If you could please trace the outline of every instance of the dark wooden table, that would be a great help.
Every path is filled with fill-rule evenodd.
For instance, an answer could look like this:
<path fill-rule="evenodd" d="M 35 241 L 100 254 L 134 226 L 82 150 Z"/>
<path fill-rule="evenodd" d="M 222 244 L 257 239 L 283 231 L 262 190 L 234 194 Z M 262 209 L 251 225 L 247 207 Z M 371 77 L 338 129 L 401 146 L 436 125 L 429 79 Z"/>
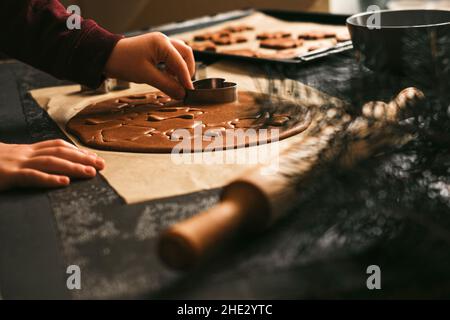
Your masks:
<path fill-rule="evenodd" d="M 3 298 L 205 298 L 209 299 L 226 298 L 311 298 L 448 297 L 450 292 L 450 194 L 450 157 L 447 144 L 437 144 L 420 137 L 406 147 L 373 158 L 349 172 L 339 172 L 325 179 L 316 192 L 298 205 L 292 213 L 270 230 L 253 239 L 241 239 L 211 262 L 187 274 L 174 273 L 162 266 L 155 253 L 155 244 L 159 232 L 168 225 L 211 206 L 217 201 L 219 189 L 134 205 L 126 205 L 101 176 L 88 181 L 79 181 L 66 188 L 57 190 L 16 190 L 0 194 L 0 288 Z M 27 143 L 64 136 L 28 93 L 31 89 L 66 84 L 19 62 L 0 63 L 0 142 Z M 403 79 L 377 76 L 357 65 L 350 54 L 342 54 L 300 69 L 282 70 L 286 75 L 353 103 L 356 113 L 363 102 L 376 99 L 388 100 L 403 88 L 416 83 Z M 448 96 L 437 94 L 429 87 L 429 110 L 422 121 L 435 126 L 450 128 L 447 114 Z M 382 273 L 382 291 L 369 291 L 366 286 L 366 267 L 376 264 L 380 266 Z M 66 267 L 77 264 L 81 269 L 82 290 L 70 291 L 66 288 Z"/>

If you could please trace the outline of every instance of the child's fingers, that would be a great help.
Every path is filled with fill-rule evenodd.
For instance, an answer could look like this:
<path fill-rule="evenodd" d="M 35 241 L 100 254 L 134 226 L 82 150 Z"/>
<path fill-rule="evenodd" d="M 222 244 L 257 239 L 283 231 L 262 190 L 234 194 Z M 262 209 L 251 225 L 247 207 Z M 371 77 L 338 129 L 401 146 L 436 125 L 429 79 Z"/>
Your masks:
<path fill-rule="evenodd" d="M 194 76 L 195 72 L 195 60 L 192 48 L 185 44 L 183 41 L 175 39 L 171 39 L 171 41 L 173 45 L 178 51 L 181 55 L 182 57 L 185 61 L 187 65 L 190 75 L 191 79 Z"/>
<path fill-rule="evenodd" d="M 75 163 L 52 156 L 40 156 L 30 159 L 23 165 L 27 168 L 33 169 L 45 172 L 51 174 L 65 175 L 70 177 L 81 178 L 90 178 L 96 176 L 96 171 L 94 167 Z"/>
<path fill-rule="evenodd" d="M 33 149 L 42 149 L 52 147 L 64 147 L 72 149 L 77 150 L 88 155 L 92 155 L 97 156 L 94 152 L 91 152 L 87 150 L 80 149 L 76 146 L 62 139 L 55 139 L 53 140 L 49 140 L 36 143 L 32 145 Z"/>
<path fill-rule="evenodd" d="M 180 100 L 184 98 L 185 94 L 185 90 L 181 84 L 177 80 L 166 73 L 159 70 L 152 64 L 148 63 L 148 64 L 142 66 L 147 77 L 146 82 L 156 87 L 173 98 Z"/>
<path fill-rule="evenodd" d="M 62 139 L 57 139 L 53 140 L 49 140 L 36 143 L 32 145 L 35 149 L 39 149 L 51 147 L 66 147 L 74 149 L 78 149 L 76 146 Z"/>
<path fill-rule="evenodd" d="M 34 157 L 41 156 L 54 156 L 72 162 L 95 167 L 96 169 L 100 170 L 104 169 L 105 165 L 104 160 L 97 156 L 87 154 L 79 149 L 76 149 L 64 147 L 50 147 L 42 149 L 36 150 L 33 154 Z"/>
<path fill-rule="evenodd" d="M 193 89 L 193 86 L 188 66 L 186 62 L 176 48 L 172 44 L 170 41 L 167 41 L 166 53 L 164 62 L 169 69 L 176 73 L 176 76 L 184 88 Z"/>
<path fill-rule="evenodd" d="M 41 187 L 52 188 L 66 186 L 70 184 L 70 180 L 68 176 L 54 175 L 48 174 L 37 170 L 29 169 L 22 169 L 16 174 L 15 182 L 18 187 Z"/>

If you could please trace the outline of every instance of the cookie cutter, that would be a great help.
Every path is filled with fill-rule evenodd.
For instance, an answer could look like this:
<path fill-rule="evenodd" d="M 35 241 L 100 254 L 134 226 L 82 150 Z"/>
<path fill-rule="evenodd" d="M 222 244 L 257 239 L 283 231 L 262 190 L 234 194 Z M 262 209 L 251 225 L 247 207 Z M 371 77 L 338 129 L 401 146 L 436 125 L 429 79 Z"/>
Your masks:
<path fill-rule="evenodd" d="M 237 84 L 232 82 L 226 82 L 226 80 L 221 78 L 208 78 L 192 82 L 195 89 L 187 89 L 186 91 L 185 104 L 212 104 L 229 103 L 233 102 L 237 100 Z"/>

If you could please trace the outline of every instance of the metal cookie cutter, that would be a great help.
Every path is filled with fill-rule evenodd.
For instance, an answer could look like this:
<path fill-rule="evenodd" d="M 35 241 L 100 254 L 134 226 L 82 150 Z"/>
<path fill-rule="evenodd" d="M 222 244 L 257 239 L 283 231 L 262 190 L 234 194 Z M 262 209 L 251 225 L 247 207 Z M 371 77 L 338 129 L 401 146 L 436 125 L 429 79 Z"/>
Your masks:
<path fill-rule="evenodd" d="M 237 100 L 237 84 L 232 82 L 226 82 L 225 79 L 219 78 L 207 78 L 209 79 L 204 79 L 193 82 L 194 90 L 190 89 L 186 90 L 186 94 L 185 101 L 186 104 L 212 104 L 229 103 L 233 102 Z"/>

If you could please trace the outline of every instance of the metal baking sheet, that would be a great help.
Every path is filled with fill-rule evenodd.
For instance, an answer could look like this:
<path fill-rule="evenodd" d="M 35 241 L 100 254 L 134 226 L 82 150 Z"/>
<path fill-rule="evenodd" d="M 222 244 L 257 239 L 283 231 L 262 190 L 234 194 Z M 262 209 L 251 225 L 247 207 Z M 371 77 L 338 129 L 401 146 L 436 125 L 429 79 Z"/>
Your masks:
<path fill-rule="evenodd" d="M 175 23 L 159 26 L 128 34 L 134 35 L 152 31 L 160 31 L 170 36 L 176 37 L 180 35 L 196 31 L 200 31 L 204 29 L 239 20 L 255 13 L 260 12 L 269 16 L 275 18 L 288 22 L 298 22 L 322 24 L 328 25 L 345 26 L 347 16 L 341 15 L 297 12 L 278 10 L 260 10 L 248 9 L 228 12 Z M 347 51 L 353 48 L 351 41 L 339 43 L 333 47 L 314 51 L 301 55 L 295 58 L 285 59 L 275 59 L 250 57 L 226 54 L 218 52 L 195 51 L 196 58 L 202 60 L 206 59 L 210 60 L 219 58 L 223 59 L 254 62 L 254 63 L 267 62 L 283 64 L 303 64 L 308 62 L 317 61 L 334 54 Z"/>

